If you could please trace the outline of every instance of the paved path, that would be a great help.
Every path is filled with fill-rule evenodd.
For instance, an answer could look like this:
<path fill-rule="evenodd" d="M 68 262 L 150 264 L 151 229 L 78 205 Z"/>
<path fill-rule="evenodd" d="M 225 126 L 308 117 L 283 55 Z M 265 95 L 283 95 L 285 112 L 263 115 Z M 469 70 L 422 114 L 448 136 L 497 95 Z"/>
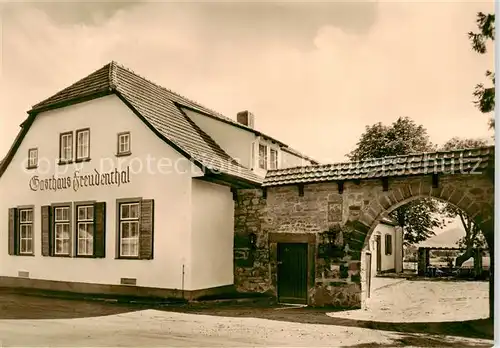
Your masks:
<path fill-rule="evenodd" d="M 224 346 L 229 347 L 269 346 L 274 347 L 292 346 L 297 347 L 343 347 L 428 346 L 491 347 L 494 341 L 414 334 L 408 334 L 374 330 L 363 328 L 328 325 L 295 323 L 253 318 L 235 318 L 168 312 L 153 310 L 140 311 L 93 318 L 24 320 L 0 320 L 0 346 L 5 347 L 11 346 L 92 347 L 212 347 Z"/>
<path fill-rule="evenodd" d="M 432 322 L 461 321 L 487 318 L 489 309 L 488 295 L 489 282 L 477 282 L 465 281 L 461 282 L 441 281 L 414 281 L 385 278 L 375 278 L 375 286 L 371 298 L 367 300 L 367 309 L 331 313 L 327 314 L 333 317 L 340 318 L 386 322 Z"/>

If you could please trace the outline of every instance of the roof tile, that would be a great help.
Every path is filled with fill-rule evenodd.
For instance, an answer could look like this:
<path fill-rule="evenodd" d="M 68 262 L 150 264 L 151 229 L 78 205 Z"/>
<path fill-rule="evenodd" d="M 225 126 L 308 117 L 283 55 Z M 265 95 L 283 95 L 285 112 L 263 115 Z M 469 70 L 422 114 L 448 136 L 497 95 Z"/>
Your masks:
<path fill-rule="evenodd" d="M 262 186 L 275 186 L 300 183 L 326 181 L 343 181 L 361 179 L 380 178 L 388 176 L 404 176 L 428 174 L 435 173 L 468 172 L 479 169 L 485 169 L 493 166 L 494 145 L 480 148 L 413 154 L 402 156 L 397 156 L 359 161 L 291 168 L 279 170 L 268 171 Z"/>

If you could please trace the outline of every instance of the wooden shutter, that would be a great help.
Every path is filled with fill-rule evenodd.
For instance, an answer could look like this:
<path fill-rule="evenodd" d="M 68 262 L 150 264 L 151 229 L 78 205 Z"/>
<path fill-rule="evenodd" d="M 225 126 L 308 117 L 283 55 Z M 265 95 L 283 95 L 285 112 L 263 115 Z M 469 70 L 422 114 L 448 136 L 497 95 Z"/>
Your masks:
<path fill-rule="evenodd" d="M 140 209 L 140 214 L 139 241 L 139 259 L 153 259 L 154 232 L 154 200 L 151 199 L 141 200 Z"/>
<path fill-rule="evenodd" d="M 52 228 L 51 223 L 52 221 L 51 206 L 41 206 L 41 230 L 42 238 L 41 236 L 42 250 L 42 256 L 52 256 Z"/>
<path fill-rule="evenodd" d="M 385 234 L 385 255 L 391 255 L 392 253 L 392 235 L 387 234 L 386 236 Z"/>
<path fill-rule="evenodd" d="M 18 222 L 17 224 L 18 216 L 17 211 L 19 211 L 15 208 L 10 208 L 8 212 L 9 216 L 8 229 L 8 251 L 9 255 L 17 255 L 18 253 Z"/>
<path fill-rule="evenodd" d="M 105 258 L 106 222 L 106 202 L 98 202 L 94 204 L 94 257 L 99 258 Z"/>

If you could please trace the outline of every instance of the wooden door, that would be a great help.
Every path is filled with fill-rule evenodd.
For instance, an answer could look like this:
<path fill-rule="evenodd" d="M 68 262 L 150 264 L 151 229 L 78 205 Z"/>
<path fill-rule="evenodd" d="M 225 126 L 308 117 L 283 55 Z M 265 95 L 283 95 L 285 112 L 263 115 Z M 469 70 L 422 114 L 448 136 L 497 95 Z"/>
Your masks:
<path fill-rule="evenodd" d="M 278 261 L 277 287 L 278 295 L 278 301 L 284 303 L 307 304 L 307 275 L 308 271 L 307 259 L 308 261 L 307 253 L 308 247 L 307 243 L 278 243 L 278 253 L 277 257 Z"/>

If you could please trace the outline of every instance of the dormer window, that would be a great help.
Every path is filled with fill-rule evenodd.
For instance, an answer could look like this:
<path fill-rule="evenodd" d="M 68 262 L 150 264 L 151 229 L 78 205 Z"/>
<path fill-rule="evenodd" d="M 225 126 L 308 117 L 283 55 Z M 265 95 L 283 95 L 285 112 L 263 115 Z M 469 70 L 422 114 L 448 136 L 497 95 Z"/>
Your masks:
<path fill-rule="evenodd" d="M 65 133 L 61 133 L 60 136 L 60 152 L 59 150 L 60 158 L 60 163 L 68 163 L 72 161 L 73 159 L 73 132 L 67 132 Z"/>
<path fill-rule="evenodd" d="M 259 168 L 263 169 L 267 169 L 267 146 L 262 144 L 259 144 Z"/>
<path fill-rule="evenodd" d="M 270 165 L 269 167 L 271 170 L 278 169 L 278 152 L 276 149 L 272 149 L 271 147 L 270 152 Z"/>

